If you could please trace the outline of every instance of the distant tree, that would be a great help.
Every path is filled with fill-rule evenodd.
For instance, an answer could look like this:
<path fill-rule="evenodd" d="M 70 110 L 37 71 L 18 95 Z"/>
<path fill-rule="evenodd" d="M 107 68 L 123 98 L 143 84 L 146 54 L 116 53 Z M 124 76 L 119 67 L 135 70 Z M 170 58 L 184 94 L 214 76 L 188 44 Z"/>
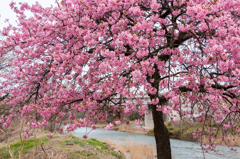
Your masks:
<path fill-rule="evenodd" d="M 7 74 L 5 73 L 9 72 L 10 68 L 9 62 L 13 60 L 14 58 L 14 54 L 10 49 L 9 51 L 5 53 L 0 56 L 0 73 L 3 74 Z M 2 47 L 2 43 L 5 41 L 5 37 L 0 34 L 0 47 Z"/>
<path fill-rule="evenodd" d="M 4 55 L 11 50 L 18 56 L 9 65 L 14 68 L 11 72 L 11 76 L 7 75 L 3 76 L 6 80 L 0 84 L 11 89 L 2 89 L 1 93 L 9 93 L 9 98 L 5 99 L 3 103 L 11 105 L 12 109 L 9 116 L 3 117 L 0 121 L 4 128 L 8 127 L 11 122 L 11 117 L 19 115 L 19 119 L 29 118 L 28 125 L 33 128 L 38 128 L 47 124 L 51 116 L 55 117 L 53 122 L 59 122 L 64 116 L 69 115 L 69 123 L 67 131 L 72 131 L 79 127 L 91 126 L 95 129 L 96 122 L 105 122 L 108 112 L 112 112 L 113 120 L 105 129 L 112 129 L 114 122 L 119 123 L 119 114 L 131 115 L 136 110 L 142 116 L 148 107 L 144 104 L 140 97 L 147 93 L 151 100 L 149 106 L 152 110 L 158 159 L 171 159 L 171 152 L 169 134 L 163 120 L 163 115 L 176 110 L 181 117 L 198 115 L 199 129 L 194 133 L 194 137 L 206 136 L 209 140 L 210 146 L 202 147 L 206 150 L 215 150 L 214 138 L 221 138 L 225 140 L 227 132 L 234 136 L 239 135 L 240 129 L 238 125 L 240 108 L 239 103 L 240 51 L 239 10 L 240 2 L 236 0 L 89 0 L 64 0 L 56 2 L 57 7 L 44 8 L 37 3 L 31 6 L 23 2 L 18 9 L 13 1 L 10 5 L 17 15 L 19 24 L 15 27 L 10 25 L 2 30 L 2 34 L 6 37 L 0 49 L 0 54 Z M 85 112 L 85 117 L 81 119 L 76 118 L 74 111 Z M 35 16 L 27 18 L 24 12 L 28 10 Z M 133 103 L 123 99 L 136 98 L 137 102 Z M 166 106 L 162 105 L 170 98 L 172 103 Z M 212 127 L 213 122 L 217 123 L 218 127 Z M 179 96 L 188 100 L 179 100 Z M 119 100 L 114 99 L 118 96 Z"/>
<path fill-rule="evenodd" d="M 11 70 L 11 68 L 9 64 L 9 62 L 13 60 L 14 59 L 14 55 L 13 52 L 9 51 L 4 54 L 0 56 L 0 79 L 1 83 L 4 79 L 1 76 L 4 75 L 9 74 L 10 70 Z M 11 108 L 11 106 L 9 105 L 0 105 L 0 115 L 9 115 L 9 111 Z M 0 102 L 4 100 L 4 99 L 8 97 L 9 94 L 7 93 L 3 94 L 2 94 L 0 98 Z M 2 46 L 2 42 L 4 42 L 4 38 L 0 33 L 0 46 Z M 1 85 L 0 87 L 2 87 Z"/>

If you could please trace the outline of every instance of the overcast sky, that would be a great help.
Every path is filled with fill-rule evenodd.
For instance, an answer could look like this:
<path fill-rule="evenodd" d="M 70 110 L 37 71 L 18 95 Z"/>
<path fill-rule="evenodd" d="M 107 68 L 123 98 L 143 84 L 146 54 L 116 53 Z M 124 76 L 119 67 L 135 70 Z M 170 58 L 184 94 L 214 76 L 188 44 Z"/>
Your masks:
<path fill-rule="evenodd" d="M 4 22 L 6 18 L 9 19 L 10 23 L 14 25 L 18 24 L 15 21 L 17 20 L 16 17 L 15 13 L 12 11 L 9 5 L 12 1 L 12 0 L 1 0 L 0 5 L 0 16 L 1 14 L 0 21 L 0 30 L 4 27 L 8 25 L 5 23 Z M 55 0 L 38 0 L 39 3 L 44 7 L 50 7 L 51 5 L 55 5 Z M 20 2 L 26 2 L 30 4 L 34 4 L 37 0 L 13 0 L 15 2 L 18 4 Z"/>

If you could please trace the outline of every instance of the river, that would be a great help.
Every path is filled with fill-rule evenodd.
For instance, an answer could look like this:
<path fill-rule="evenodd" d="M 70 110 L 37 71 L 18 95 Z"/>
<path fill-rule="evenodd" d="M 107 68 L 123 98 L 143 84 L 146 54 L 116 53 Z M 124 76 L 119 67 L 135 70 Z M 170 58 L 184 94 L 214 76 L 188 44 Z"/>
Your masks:
<path fill-rule="evenodd" d="M 109 139 L 113 141 L 116 140 L 120 141 L 125 142 L 130 140 L 141 144 L 142 143 L 152 143 L 156 150 L 155 143 L 156 145 L 154 137 L 150 136 L 131 133 L 115 131 L 102 129 L 98 129 L 90 132 L 91 133 L 87 136 L 90 138 L 95 138 L 99 140 Z M 174 159 L 204 159 L 204 158 L 201 147 L 200 148 L 200 143 L 172 139 L 170 140 L 171 144 L 172 155 Z M 208 153 L 204 153 L 206 159 L 240 159 L 240 147 L 233 147 L 237 149 L 237 153 L 230 150 L 227 146 L 218 146 L 217 148 L 222 155 L 221 156 L 217 154 L 212 152 Z M 86 131 L 86 128 L 79 128 L 72 132 L 74 136 L 82 138 Z"/>

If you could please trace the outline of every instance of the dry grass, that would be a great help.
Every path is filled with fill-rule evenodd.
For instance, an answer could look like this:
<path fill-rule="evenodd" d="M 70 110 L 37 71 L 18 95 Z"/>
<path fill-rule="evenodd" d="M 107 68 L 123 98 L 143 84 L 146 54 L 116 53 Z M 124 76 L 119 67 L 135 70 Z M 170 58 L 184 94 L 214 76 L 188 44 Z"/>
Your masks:
<path fill-rule="evenodd" d="M 223 142 L 222 139 L 218 138 L 220 139 L 216 139 L 213 141 L 221 145 L 227 145 L 236 146 L 240 146 L 240 137 L 235 136 L 237 137 L 228 136 Z M 209 144 L 210 143 L 207 138 L 203 137 L 202 142 L 203 143 Z"/>
<path fill-rule="evenodd" d="M 38 159 L 68 159 L 69 157 L 65 154 L 64 153 L 53 150 L 48 150 L 44 152 L 43 151 L 38 149 L 37 151 L 32 151 L 24 156 L 27 158 Z M 20 159 L 20 157 L 18 158 Z"/>
<path fill-rule="evenodd" d="M 0 143 L 3 142 L 5 142 L 6 143 L 16 139 L 17 136 L 17 138 L 20 136 L 18 136 L 21 130 L 21 127 L 18 120 L 15 119 L 10 126 L 11 127 L 9 127 L 3 131 L 5 131 L 5 133 L 1 134 L 0 137 Z"/>
<path fill-rule="evenodd" d="M 103 141 L 107 143 L 120 151 L 125 155 L 123 156 L 128 156 L 128 153 L 130 153 L 130 159 L 144 159 L 149 158 L 147 159 L 152 159 L 156 157 L 156 153 L 155 153 L 153 145 L 150 143 L 145 143 L 141 144 L 137 143 L 132 140 L 126 140 L 123 142 L 122 142 L 118 140 L 114 140 L 114 142 L 113 142 L 109 139 L 104 139 Z M 125 144 L 122 144 L 123 143 Z"/>

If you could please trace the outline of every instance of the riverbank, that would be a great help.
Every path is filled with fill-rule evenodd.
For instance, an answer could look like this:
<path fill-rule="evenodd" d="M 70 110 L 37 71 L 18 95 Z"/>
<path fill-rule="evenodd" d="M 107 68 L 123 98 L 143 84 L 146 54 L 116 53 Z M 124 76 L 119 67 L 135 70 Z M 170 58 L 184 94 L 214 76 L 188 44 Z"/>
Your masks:
<path fill-rule="evenodd" d="M 95 159 L 95 158 L 102 159 L 121 159 L 126 158 L 119 152 L 115 152 L 113 148 L 105 142 L 101 142 L 95 139 L 81 139 L 70 135 L 62 135 L 58 134 L 51 138 L 44 137 L 38 138 L 33 137 L 24 141 L 24 144 L 19 140 L 15 141 L 7 146 L 0 147 L 0 159 L 21 158 L 30 158 L 41 159 L 45 158 L 50 159 L 65 159 L 69 158 L 70 159 L 88 158 Z"/>
<path fill-rule="evenodd" d="M 181 133 L 181 129 L 177 127 L 172 124 L 168 123 L 166 123 L 167 129 L 168 127 L 169 134 L 171 139 L 177 139 L 186 141 L 190 141 L 197 142 L 197 139 L 193 139 L 192 134 L 194 130 L 190 129 L 187 131 L 183 130 L 185 131 L 185 133 Z M 126 123 L 122 123 L 119 125 L 115 125 L 113 129 L 113 130 L 122 132 L 126 132 L 140 134 L 145 135 L 154 136 L 154 134 L 153 129 L 148 130 L 148 132 L 145 131 L 140 128 L 142 127 L 136 126 L 134 121 L 129 121 L 129 125 L 124 124 Z M 102 129 L 106 129 L 105 128 L 107 124 L 97 124 L 97 127 Z"/>
<path fill-rule="evenodd" d="M 156 145 L 155 138 L 152 136 L 144 135 L 133 133 L 124 132 L 102 129 L 98 129 L 91 131 L 91 129 L 92 128 L 88 128 L 87 130 L 92 132 L 88 134 L 89 138 L 95 138 L 101 141 L 106 142 L 108 142 L 105 140 L 110 140 L 110 142 L 116 143 L 122 147 L 120 148 L 115 147 L 120 150 L 120 151 L 124 153 L 125 152 L 120 149 L 122 148 L 126 150 L 124 151 L 131 151 L 126 153 L 130 154 L 128 155 L 130 156 L 125 155 L 130 159 L 147 159 L 147 155 L 146 158 L 142 157 L 147 153 L 152 152 L 149 148 L 153 147 L 154 152 L 156 153 Z M 200 143 L 173 139 L 170 139 L 172 156 L 174 158 L 180 159 L 193 158 L 204 158 L 203 156 L 202 149 L 200 145 Z M 205 158 L 212 159 L 224 159 L 228 158 L 235 159 L 239 159 L 240 153 L 240 147 L 235 147 L 233 148 L 238 150 L 235 152 L 231 151 L 229 147 L 225 146 L 218 146 L 217 149 L 223 155 L 221 156 L 215 153 L 210 152 L 208 153 L 204 153 L 205 157 Z M 76 136 L 81 138 L 86 132 L 86 129 L 87 128 L 77 128 L 72 134 Z M 134 145 L 141 145 L 142 148 L 138 149 L 137 148 L 133 148 Z M 132 154 L 133 154 L 139 155 L 135 157 L 132 157 Z M 150 155 L 153 156 L 154 154 Z M 133 151 L 136 150 L 138 151 Z"/>
<path fill-rule="evenodd" d="M 181 126 L 172 124 L 172 122 L 166 122 L 165 124 L 168 130 L 170 138 L 172 139 L 176 139 L 184 141 L 198 142 L 198 138 L 194 139 L 192 134 L 194 133 L 194 129 L 195 131 L 198 127 L 198 125 L 196 124 L 194 125 L 186 124 L 181 127 Z M 153 129 L 148 130 L 148 132 L 146 132 L 140 128 L 141 127 L 135 125 L 135 121 L 129 121 L 129 125 L 124 124 L 126 123 L 122 123 L 119 125 L 115 125 L 113 129 L 113 130 L 117 131 L 124 132 L 139 134 L 143 135 L 154 136 L 154 132 Z M 214 141 L 218 143 L 221 145 L 227 145 L 229 144 L 233 146 L 240 146 L 240 137 L 235 137 L 235 139 L 231 136 L 227 136 L 226 139 L 228 142 L 220 140 L 222 139 L 217 139 Z M 102 129 L 106 129 L 105 128 L 107 124 L 97 124 L 97 127 Z M 208 144 L 209 142 L 208 140 L 203 137 L 203 143 Z"/>
<path fill-rule="evenodd" d="M 49 132 L 43 129 L 36 129 L 34 132 L 35 136 L 25 141 L 24 148 L 22 150 L 22 144 L 19 140 L 19 131 L 17 130 L 15 131 L 13 136 L 8 136 L 8 140 L 5 140 L 0 143 L 0 159 L 11 158 L 18 158 L 24 151 L 25 158 L 43 158 L 47 156 L 48 159 L 79 158 L 96 159 L 100 155 L 104 155 L 100 158 L 111 158 L 116 157 L 113 159 L 122 158 L 136 159 L 149 158 L 155 158 L 156 154 L 155 150 L 156 150 L 154 137 L 147 135 L 140 135 L 132 133 L 127 133 L 115 131 L 109 131 L 102 129 L 98 129 L 93 131 L 89 134 L 89 138 L 97 138 L 95 139 L 82 139 L 82 137 L 86 132 L 86 128 L 79 128 L 74 132 L 71 133 L 73 135 L 56 133 L 51 139 L 47 138 Z M 199 143 L 171 139 L 172 153 L 175 158 L 183 159 L 191 157 L 193 155 L 197 156 L 201 158 L 202 154 L 201 148 Z M 222 159 L 227 158 L 230 156 L 235 156 L 234 159 L 238 159 L 239 154 L 235 154 L 227 147 L 223 147 L 221 146 L 217 148 L 226 155 L 220 158 Z M 219 156 L 212 154 L 204 154 L 213 159 L 219 159 Z M 102 144 L 108 147 L 107 151 Z M 111 153 L 115 153 L 121 157 L 114 155 Z M 124 125 L 120 125 L 120 128 L 125 127 Z M 129 131 L 132 129 L 125 128 Z M 239 152 L 240 148 L 236 148 Z M 96 146 L 101 146 L 101 150 L 99 147 Z M 15 128 L 19 128 L 16 125 Z M 137 128 L 133 126 L 133 129 Z M 142 131 L 142 133 L 147 133 Z"/>
<path fill-rule="evenodd" d="M 44 129 L 39 129 L 28 131 L 33 133 L 35 137 L 31 137 L 27 139 L 23 139 L 24 134 L 23 130 L 26 130 L 27 127 L 25 127 L 19 123 L 15 122 L 5 131 L 7 132 L 0 135 L 0 159 L 15 159 L 19 158 L 48 159 L 125 159 L 126 157 L 121 152 L 105 142 L 100 141 L 95 139 L 84 139 L 76 137 L 72 135 L 55 132 L 57 133 L 52 133 Z"/>
<path fill-rule="evenodd" d="M 8 128 L 5 134 L 0 135 L 0 159 L 21 158 L 47 159 L 106 159 L 131 159 L 152 158 L 156 158 L 155 147 L 150 143 L 139 143 L 135 141 L 126 140 L 123 145 L 121 140 L 110 140 L 108 137 L 100 141 L 93 138 L 89 139 L 81 139 L 82 135 L 78 137 L 68 134 L 56 132 L 57 133 L 51 133 L 47 130 L 42 128 L 34 130 L 34 137 L 24 140 L 20 141 L 20 133 L 22 130 L 26 130 L 27 127 L 21 127 L 21 124 L 16 122 Z M 24 133 L 22 133 L 21 136 L 22 138 Z M 50 133 L 54 136 L 49 136 Z"/>

